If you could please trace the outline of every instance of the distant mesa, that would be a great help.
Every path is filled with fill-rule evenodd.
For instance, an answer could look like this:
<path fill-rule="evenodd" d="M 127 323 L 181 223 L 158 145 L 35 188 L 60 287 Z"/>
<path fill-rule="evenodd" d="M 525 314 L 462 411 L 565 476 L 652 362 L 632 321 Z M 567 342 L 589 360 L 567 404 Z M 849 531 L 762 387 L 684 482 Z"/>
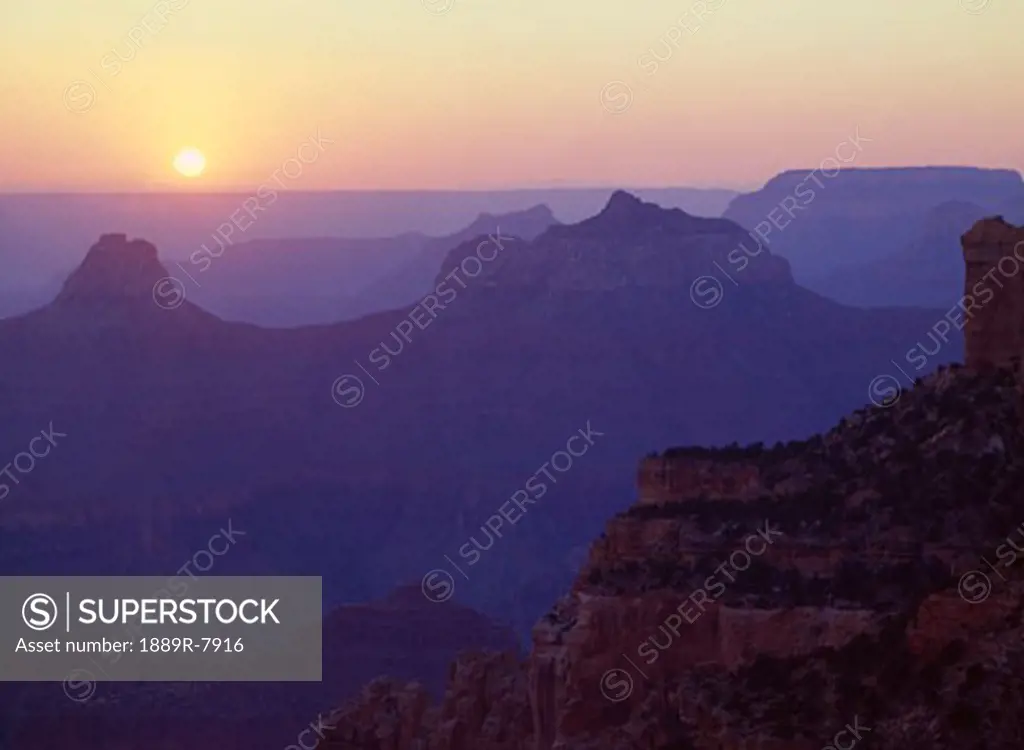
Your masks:
<path fill-rule="evenodd" d="M 1015 170 L 933 166 L 935 167 L 873 168 L 847 167 L 831 177 L 820 170 L 787 170 L 773 177 L 758 191 L 738 196 L 728 210 L 727 215 L 749 203 L 772 201 L 791 193 L 802 183 L 816 188 L 819 197 L 830 203 L 852 200 L 859 200 L 887 206 L 891 213 L 909 209 L 926 210 L 931 206 L 947 201 L 970 200 L 986 205 L 992 201 L 1002 201 L 1008 196 L 1020 195 L 1024 189 L 1024 178 Z M 811 177 L 817 173 L 817 182 Z"/>
<path fill-rule="evenodd" d="M 965 202 L 982 208 L 985 216 L 1001 213 L 1019 220 L 1018 214 L 1024 210 L 1024 179 L 1015 170 L 962 167 L 860 168 L 849 166 L 837 172 L 818 170 L 790 170 L 771 178 L 761 189 L 735 197 L 723 216 L 751 230 L 774 214 L 784 219 L 785 229 L 772 229 L 769 238 L 774 251 L 790 260 L 799 282 L 825 295 L 841 285 L 827 277 L 842 270 L 894 258 L 922 239 L 921 220 L 939 205 L 962 204 L 956 212 L 961 214 Z M 882 304 L 902 304 L 891 294 L 875 295 L 860 293 L 847 300 L 855 303 L 879 297 Z"/>

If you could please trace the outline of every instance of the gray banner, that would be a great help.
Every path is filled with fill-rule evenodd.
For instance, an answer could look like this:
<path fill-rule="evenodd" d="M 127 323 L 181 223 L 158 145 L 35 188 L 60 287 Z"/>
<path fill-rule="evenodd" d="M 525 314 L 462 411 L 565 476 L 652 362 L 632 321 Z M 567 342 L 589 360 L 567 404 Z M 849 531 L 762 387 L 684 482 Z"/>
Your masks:
<path fill-rule="evenodd" d="M 0 577 L 0 681 L 57 681 L 91 679 L 95 681 L 320 681 L 322 677 L 322 584 L 321 577 L 195 577 L 176 594 L 167 590 L 167 577 L 52 577 Z"/>

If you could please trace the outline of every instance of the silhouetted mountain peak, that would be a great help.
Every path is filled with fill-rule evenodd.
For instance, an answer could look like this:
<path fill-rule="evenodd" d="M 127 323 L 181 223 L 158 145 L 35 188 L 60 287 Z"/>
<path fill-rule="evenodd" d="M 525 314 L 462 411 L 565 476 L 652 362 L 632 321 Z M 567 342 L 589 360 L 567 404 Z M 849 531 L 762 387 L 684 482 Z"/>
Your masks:
<path fill-rule="evenodd" d="M 793 283 L 788 264 L 750 236 L 746 230 L 730 220 L 692 216 L 679 209 L 669 209 L 643 201 L 621 189 L 613 194 L 600 213 L 579 223 L 553 226 L 532 241 L 501 239 L 499 252 L 480 248 L 482 240 L 498 249 L 498 240 L 492 237 L 475 238 L 451 250 L 436 279 L 439 284 L 458 268 L 468 263 L 467 270 L 479 267 L 482 272 L 481 286 L 499 286 L 538 290 L 610 290 L 625 287 L 651 287 L 689 289 L 695 278 L 715 272 L 715 263 L 742 270 L 751 265 L 743 277 L 749 281 Z M 482 252 L 495 258 L 484 263 L 470 257 Z M 502 222 L 501 237 L 513 235 Z"/>
<path fill-rule="evenodd" d="M 606 205 L 604 212 L 618 212 L 635 210 L 644 205 L 655 205 L 653 204 L 644 204 L 638 197 L 627 191 L 619 189 L 613 192 Z"/>
<path fill-rule="evenodd" d="M 128 240 L 126 234 L 104 234 L 90 249 L 81 265 L 68 277 L 55 301 L 57 305 L 102 303 L 122 301 L 144 301 L 153 305 L 153 286 L 168 274 L 158 259 L 156 247 L 147 241 L 139 239 Z"/>
<path fill-rule="evenodd" d="M 665 208 L 657 204 L 646 202 L 625 190 L 616 190 L 610 197 L 604 208 L 596 215 L 578 224 L 565 226 L 561 229 L 564 233 L 587 234 L 618 241 L 656 236 L 666 237 L 671 236 L 678 239 L 679 235 L 714 234 L 743 232 L 742 228 L 732 221 L 692 216 L 679 208 Z"/>
<path fill-rule="evenodd" d="M 614 221 L 642 221 L 666 210 L 652 203 L 645 203 L 634 195 L 624 190 L 616 190 L 610 197 L 605 207 L 595 218 Z"/>

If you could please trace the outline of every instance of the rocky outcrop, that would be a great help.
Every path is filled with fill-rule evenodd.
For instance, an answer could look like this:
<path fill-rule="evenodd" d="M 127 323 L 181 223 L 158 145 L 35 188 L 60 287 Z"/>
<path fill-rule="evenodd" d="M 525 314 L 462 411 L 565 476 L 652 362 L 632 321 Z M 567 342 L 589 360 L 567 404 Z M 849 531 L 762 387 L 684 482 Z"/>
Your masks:
<path fill-rule="evenodd" d="M 965 288 L 962 306 L 965 318 L 966 340 L 965 364 L 969 367 L 1016 366 L 1024 354 L 1024 227 L 1015 227 L 998 217 L 978 222 L 962 239 L 966 271 Z"/>
<path fill-rule="evenodd" d="M 679 501 L 702 496 L 724 499 L 750 499 L 764 494 L 760 468 L 755 462 L 703 459 L 694 457 L 674 456 L 651 457 L 641 461 L 637 482 L 639 497 L 638 502 L 642 504 L 655 504 Z"/>

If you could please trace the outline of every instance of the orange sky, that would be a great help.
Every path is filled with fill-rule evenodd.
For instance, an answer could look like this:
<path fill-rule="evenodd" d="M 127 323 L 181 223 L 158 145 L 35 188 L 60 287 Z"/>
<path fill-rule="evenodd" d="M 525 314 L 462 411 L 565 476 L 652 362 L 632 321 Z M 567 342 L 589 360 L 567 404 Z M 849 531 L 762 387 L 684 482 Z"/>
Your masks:
<path fill-rule="evenodd" d="M 301 173 L 287 185 L 296 189 L 481 188 L 564 184 L 754 186 L 784 168 L 815 166 L 856 130 L 873 139 L 855 165 L 957 164 L 1024 168 L 1024 105 L 1019 96 L 1024 50 L 1017 37 L 1024 26 L 1024 3 L 1019 0 L 651 0 L 635 4 L 573 0 L 377 0 L 373 3 L 277 0 L 95 0 L 89 3 L 56 0 L 5 7 L 0 36 L 0 124 L 0 190 L 63 190 L 248 189 L 266 180 L 318 132 L 331 141 L 314 156 L 308 146 Z M 170 167 L 176 153 L 185 146 L 199 147 L 209 161 L 204 176 L 188 182 Z"/>

